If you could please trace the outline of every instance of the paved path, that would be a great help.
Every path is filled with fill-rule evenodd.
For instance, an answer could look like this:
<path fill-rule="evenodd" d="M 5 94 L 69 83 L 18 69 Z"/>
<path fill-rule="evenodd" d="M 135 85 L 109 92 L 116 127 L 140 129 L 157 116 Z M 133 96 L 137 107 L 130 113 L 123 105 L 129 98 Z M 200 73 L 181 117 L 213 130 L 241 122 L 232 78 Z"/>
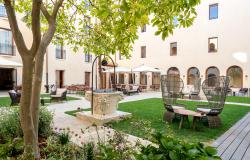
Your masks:
<path fill-rule="evenodd" d="M 250 160 L 250 113 L 247 114 L 247 115 L 240 120 L 232 127 L 214 142 L 213 142 L 212 146 L 216 147 L 218 151 L 218 155 L 224 160 Z"/>

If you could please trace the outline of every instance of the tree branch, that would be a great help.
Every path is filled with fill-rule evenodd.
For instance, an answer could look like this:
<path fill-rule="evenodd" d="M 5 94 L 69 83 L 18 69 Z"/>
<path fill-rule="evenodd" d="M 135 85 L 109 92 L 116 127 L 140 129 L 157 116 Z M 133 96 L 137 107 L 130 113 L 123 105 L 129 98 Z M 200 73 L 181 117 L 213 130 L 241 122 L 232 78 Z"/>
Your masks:
<path fill-rule="evenodd" d="M 40 19 L 40 11 L 42 0 L 33 0 L 32 6 L 32 10 L 31 17 L 32 15 L 32 20 L 31 24 L 32 24 L 33 41 L 31 49 L 31 53 L 34 55 L 35 55 L 37 50 L 39 47 L 41 39 L 41 30 L 40 26 L 41 28 Z"/>
<path fill-rule="evenodd" d="M 52 13 L 52 19 L 55 20 L 57 15 L 58 11 L 62 5 L 62 4 L 64 0 L 58 0 L 55 5 Z"/>
<path fill-rule="evenodd" d="M 28 50 L 23 37 L 22 33 L 21 33 L 19 28 L 18 25 L 16 17 L 15 11 L 12 5 L 10 0 L 4 0 L 4 3 L 8 17 L 9 22 L 11 30 L 12 30 L 13 37 L 16 43 L 16 45 L 20 55 L 23 56 L 24 56 L 24 55 L 29 53 L 29 50 Z"/>
<path fill-rule="evenodd" d="M 49 23 L 51 19 L 51 16 L 44 5 L 44 3 L 42 3 L 41 6 L 41 10 L 43 14 L 47 20 Z"/>

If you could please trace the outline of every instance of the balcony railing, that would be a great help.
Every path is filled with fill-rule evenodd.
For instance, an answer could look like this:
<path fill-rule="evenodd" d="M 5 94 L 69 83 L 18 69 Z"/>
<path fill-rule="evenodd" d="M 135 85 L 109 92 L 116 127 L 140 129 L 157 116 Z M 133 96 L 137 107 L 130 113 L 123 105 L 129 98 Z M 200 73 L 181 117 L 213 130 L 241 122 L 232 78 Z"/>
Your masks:
<path fill-rule="evenodd" d="M 14 45 L 6 43 L 0 43 L 0 54 L 5 55 L 15 55 L 16 51 L 16 49 Z"/>

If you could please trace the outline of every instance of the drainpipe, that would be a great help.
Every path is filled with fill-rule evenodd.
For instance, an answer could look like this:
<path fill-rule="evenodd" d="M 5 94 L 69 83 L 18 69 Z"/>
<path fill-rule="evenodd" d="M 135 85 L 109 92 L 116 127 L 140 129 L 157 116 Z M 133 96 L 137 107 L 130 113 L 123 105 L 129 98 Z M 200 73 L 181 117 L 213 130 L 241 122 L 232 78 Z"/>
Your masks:
<path fill-rule="evenodd" d="M 46 55 L 45 53 L 46 57 L 46 83 L 45 87 L 46 89 L 46 93 L 49 93 L 49 89 L 48 78 L 48 49 L 46 49 Z"/>

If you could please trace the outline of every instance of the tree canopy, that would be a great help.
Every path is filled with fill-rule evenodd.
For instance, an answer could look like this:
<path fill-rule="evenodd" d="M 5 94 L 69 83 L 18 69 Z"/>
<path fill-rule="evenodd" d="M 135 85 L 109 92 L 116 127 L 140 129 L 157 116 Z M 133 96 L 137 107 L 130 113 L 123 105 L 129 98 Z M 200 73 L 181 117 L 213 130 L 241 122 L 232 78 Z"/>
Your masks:
<path fill-rule="evenodd" d="M 158 28 L 155 35 L 161 35 L 163 40 L 170 34 L 172 34 L 174 29 L 178 27 L 189 27 L 193 22 L 196 16 L 195 6 L 200 3 L 200 0 L 62 0 L 62 5 L 59 9 L 56 21 L 56 31 L 53 41 L 56 43 L 63 43 L 72 46 L 75 51 L 79 49 L 83 45 L 85 52 L 95 54 L 112 54 L 119 52 L 126 57 L 130 56 L 133 44 L 138 37 L 138 28 L 146 24 L 150 24 Z M 55 6 L 59 0 L 48 0 L 42 1 L 41 10 L 41 17 L 40 19 L 42 32 L 47 30 L 51 15 Z M 30 26 L 32 22 L 31 14 L 32 8 L 32 0 L 16 0 L 14 4 L 17 12 L 25 13 L 24 21 Z M 174 22 L 178 19 L 178 23 Z"/>

